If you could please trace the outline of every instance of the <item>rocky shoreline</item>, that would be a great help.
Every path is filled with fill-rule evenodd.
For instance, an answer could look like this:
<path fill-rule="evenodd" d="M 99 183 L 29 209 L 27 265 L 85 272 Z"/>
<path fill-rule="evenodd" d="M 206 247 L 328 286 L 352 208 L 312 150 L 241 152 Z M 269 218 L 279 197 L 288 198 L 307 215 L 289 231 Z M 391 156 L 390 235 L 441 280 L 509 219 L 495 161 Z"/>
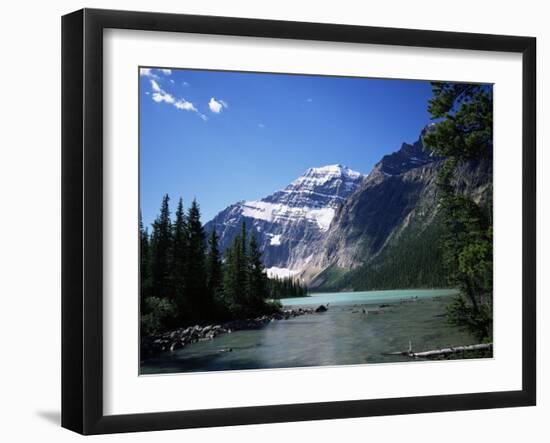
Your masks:
<path fill-rule="evenodd" d="M 218 324 L 208 325 L 201 326 L 197 325 L 180 328 L 157 335 L 144 337 L 141 341 L 141 357 L 148 357 L 164 351 L 173 351 L 184 347 L 192 343 L 207 340 L 211 340 L 222 334 L 229 333 L 240 330 L 255 329 L 260 327 L 270 322 L 278 320 L 285 320 L 307 314 L 323 312 L 327 310 L 326 306 L 322 305 L 316 309 L 312 308 L 306 308 L 288 309 L 269 315 L 265 315 L 254 318 L 241 320 L 234 320 Z"/>

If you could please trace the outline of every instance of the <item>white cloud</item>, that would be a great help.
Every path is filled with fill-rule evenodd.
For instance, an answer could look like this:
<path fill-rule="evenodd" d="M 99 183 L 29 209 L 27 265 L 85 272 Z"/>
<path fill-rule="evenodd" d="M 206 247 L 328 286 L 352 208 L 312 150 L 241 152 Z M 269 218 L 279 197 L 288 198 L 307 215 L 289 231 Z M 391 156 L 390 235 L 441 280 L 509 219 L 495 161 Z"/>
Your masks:
<path fill-rule="evenodd" d="M 155 71 L 163 74 L 167 76 L 171 75 L 173 70 L 169 69 L 162 69 L 144 68 L 140 68 L 140 76 L 149 77 L 147 78 L 154 79 L 158 79 L 160 78 Z"/>
<path fill-rule="evenodd" d="M 309 103 L 313 102 L 313 99 L 311 98 L 307 98 L 306 102 L 307 101 Z"/>
<path fill-rule="evenodd" d="M 190 102 L 185 100 L 186 99 L 180 99 L 174 103 L 174 105 L 177 109 L 198 112 L 194 105 Z"/>
<path fill-rule="evenodd" d="M 157 92 L 161 92 L 162 90 L 159 85 L 155 80 L 150 80 L 151 86 L 153 90 L 153 91 Z"/>
<path fill-rule="evenodd" d="M 153 93 L 152 98 L 155 102 L 159 103 L 161 102 L 165 102 L 169 104 L 175 104 L 175 98 L 170 94 L 163 91 L 161 92 L 157 92 Z"/>
<path fill-rule="evenodd" d="M 228 107 L 227 103 L 222 100 L 217 101 L 213 96 L 209 101 L 208 105 L 210 110 L 214 113 L 218 114 L 223 110 L 221 109 L 226 108 Z"/>
<path fill-rule="evenodd" d="M 258 127 L 263 129 L 264 128 L 267 126 L 263 123 L 258 123 Z"/>
<path fill-rule="evenodd" d="M 170 82 L 173 84 L 175 84 L 175 81 L 172 79 L 170 79 Z"/>
<path fill-rule="evenodd" d="M 150 81 L 153 92 L 152 99 L 158 103 L 165 102 L 169 104 L 174 104 L 176 101 L 174 97 L 170 94 L 162 89 L 159 85 L 156 80 L 152 79 Z"/>
<path fill-rule="evenodd" d="M 223 107 L 223 105 L 212 97 L 209 102 L 208 105 L 210 110 L 215 113 L 220 113 Z"/>
<path fill-rule="evenodd" d="M 152 97 L 153 100 L 158 103 L 165 103 L 173 105 L 176 109 L 180 110 L 189 111 L 196 113 L 203 121 L 207 121 L 207 116 L 198 111 L 198 110 L 193 103 L 183 98 L 176 99 L 173 95 L 163 89 L 156 80 L 150 79 L 151 88 L 153 92 Z"/>
<path fill-rule="evenodd" d="M 153 72 L 151 68 L 140 68 L 140 76 L 148 77 L 149 78 L 154 79 L 159 77 L 155 74 Z"/>
<path fill-rule="evenodd" d="M 190 85 L 187 81 L 183 81 L 182 84 L 182 85 L 188 87 L 186 86 L 190 86 Z"/>

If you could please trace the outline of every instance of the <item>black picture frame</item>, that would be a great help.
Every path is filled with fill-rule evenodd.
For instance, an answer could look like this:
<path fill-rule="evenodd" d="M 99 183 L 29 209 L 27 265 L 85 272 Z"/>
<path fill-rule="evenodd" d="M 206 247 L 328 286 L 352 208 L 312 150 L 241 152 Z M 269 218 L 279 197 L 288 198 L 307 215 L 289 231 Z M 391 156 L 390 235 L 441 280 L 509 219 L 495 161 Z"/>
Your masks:
<path fill-rule="evenodd" d="M 371 27 L 173 14 L 83 9 L 64 16 L 62 20 L 62 426 L 82 434 L 95 434 L 342 418 L 525 406 L 536 405 L 536 103 L 536 38 L 525 37 Z M 325 41 L 508 52 L 521 54 L 523 67 L 522 130 L 523 231 L 522 236 L 522 389 L 514 391 L 327 402 L 120 415 L 103 415 L 102 275 L 103 259 L 103 186 L 102 181 L 103 139 L 103 30 L 109 28 Z"/>

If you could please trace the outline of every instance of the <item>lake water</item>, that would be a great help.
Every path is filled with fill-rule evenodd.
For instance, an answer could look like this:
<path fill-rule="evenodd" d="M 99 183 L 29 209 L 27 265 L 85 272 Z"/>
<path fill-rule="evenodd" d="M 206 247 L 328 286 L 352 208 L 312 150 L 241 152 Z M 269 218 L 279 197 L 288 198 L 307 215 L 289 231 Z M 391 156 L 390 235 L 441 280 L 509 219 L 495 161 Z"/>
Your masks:
<path fill-rule="evenodd" d="M 402 290 L 315 294 L 309 297 L 281 299 L 282 304 L 286 307 L 315 307 L 328 304 L 328 312 L 309 314 L 285 320 L 273 321 L 258 329 L 238 331 L 218 336 L 213 340 L 194 343 L 172 352 L 165 352 L 141 362 L 140 373 L 145 374 L 254 369 L 397 362 L 412 360 L 402 356 L 388 356 L 383 353 L 406 350 L 411 342 L 414 352 L 442 347 L 473 344 L 477 341 L 468 334 L 448 324 L 445 317 L 445 310 L 455 290 Z"/>

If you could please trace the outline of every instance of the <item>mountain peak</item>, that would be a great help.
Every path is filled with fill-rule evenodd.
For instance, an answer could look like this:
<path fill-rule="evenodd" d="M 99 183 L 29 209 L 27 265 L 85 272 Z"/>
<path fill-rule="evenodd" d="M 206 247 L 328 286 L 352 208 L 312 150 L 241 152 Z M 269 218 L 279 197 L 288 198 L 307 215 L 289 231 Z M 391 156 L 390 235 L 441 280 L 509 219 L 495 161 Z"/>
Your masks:
<path fill-rule="evenodd" d="M 411 169 L 419 167 L 438 159 L 432 155 L 431 151 L 424 149 L 422 137 L 427 131 L 431 130 L 431 126 L 427 125 L 422 131 L 421 135 L 417 141 L 412 144 L 407 143 L 403 143 L 399 150 L 384 156 L 375 166 L 374 170 L 379 171 L 388 176 L 399 175 Z"/>
<path fill-rule="evenodd" d="M 364 175 L 340 164 L 308 168 L 303 174 L 284 188 L 259 200 L 239 202 L 225 209 L 206 225 L 206 231 L 216 230 L 219 236 L 220 249 L 224 250 L 240 231 L 242 222 L 246 221 L 246 228 L 253 232 L 261 248 L 265 265 L 272 271 L 296 272 L 304 267 L 314 256 L 315 246 L 323 237 L 324 233 L 328 231 L 337 211 L 351 194 L 359 188 L 365 179 Z"/>
<path fill-rule="evenodd" d="M 303 175 L 300 176 L 288 186 L 295 190 L 298 187 L 314 188 L 321 187 L 332 184 L 337 186 L 342 183 L 353 183 L 361 181 L 364 176 L 360 173 L 340 164 L 334 164 L 318 167 L 312 167 L 306 170 Z"/>
<path fill-rule="evenodd" d="M 353 177 L 357 177 L 361 176 L 361 173 L 354 171 L 347 167 L 340 164 L 330 164 L 332 165 L 327 165 L 319 167 L 312 167 L 307 170 L 304 174 L 305 175 L 319 174 L 320 175 L 343 175 Z"/>

